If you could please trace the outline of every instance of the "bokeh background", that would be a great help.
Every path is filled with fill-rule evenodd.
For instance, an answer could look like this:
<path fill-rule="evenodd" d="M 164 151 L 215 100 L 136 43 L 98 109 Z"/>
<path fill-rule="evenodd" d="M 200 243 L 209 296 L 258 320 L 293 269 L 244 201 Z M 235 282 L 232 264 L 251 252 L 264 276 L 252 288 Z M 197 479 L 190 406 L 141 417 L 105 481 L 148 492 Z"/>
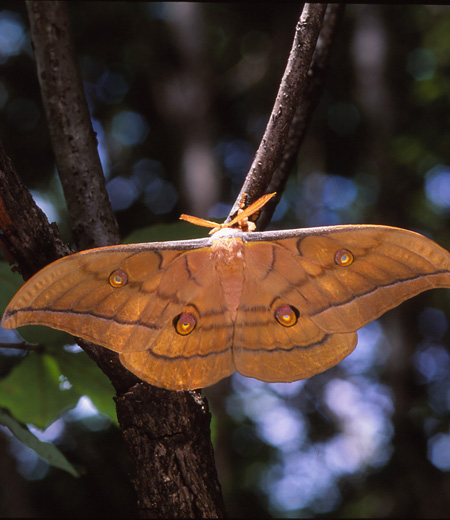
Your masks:
<path fill-rule="evenodd" d="M 236 196 L 264 131 L 287 59 L 301 5 L 293 3 L 137 3 L 131 2 L 69 2 L 74 40 L 110 197 L 125 242 L 197 237 L 204 232 L 176 221 L 182 211 L 207 218 L 224 218 Z M 219 474 L 230 517 L 447 517 L 450 512 L 450 375 L 449 291 L 437 290 L 416 297 L 360 331 L 358 348 L 340 365 L 310 379 L 289 384 L 267 384 L 235 375 L 206 390 L 213 415 L 212 431 Z M 336 39 L 324 93 L 270 228 L 279 229 L 346 223 L 378 223 L 418 230 L 450 250 L 450 6 L 348 5 Z M 130 470 L 118 427 L 105 412 L 113 413 L 96 394 L 102 374 L 86 367 L 75 392 L 72 358 L 83 359 L 74 346 L 65 347 L 65 365 L 55 353 L 48 346 L 47 355 L 0 347 L 0 403 L 25 422 L 40 439 L 56 444 L 81 473 L 80 479 L 47 464 L 0 427 L 0 516 L 94 517 L 135 515 L 135 499 L 128 477 Z M 24 3 L 0 0 L 0 136 L 16 168 L 51 221 L 56 221 L 65 240 L 71 241 L 70 224 L 55 166 L 39 90 Z M 0 274 L 4 294 L 22 281 L 11 282 L 4 262 Z M 23 391 L 22 400 L 10 398 L 13 383 Z M 33 411 L 47 406 L 51 411 L 33 420 Z M 3 344 L 18 339 L 16 335 L 2 331 Z M 32 404 L 32 411 L 22 409 L 25 401 Z M 105 381 L 101 391 L 113 393 Z"/>

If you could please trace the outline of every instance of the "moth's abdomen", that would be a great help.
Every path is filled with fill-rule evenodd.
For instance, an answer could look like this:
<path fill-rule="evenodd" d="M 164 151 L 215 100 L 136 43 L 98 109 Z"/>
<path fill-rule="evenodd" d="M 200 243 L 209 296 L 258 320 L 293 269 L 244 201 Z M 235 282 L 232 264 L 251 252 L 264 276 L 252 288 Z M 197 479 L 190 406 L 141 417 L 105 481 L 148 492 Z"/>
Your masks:
<path fill-rule="evenodd" d="M 210 258 L 218 275 L 223 292 L 224 301 L 233 321 L 235 321 L 237 310 L 240 304 L 244 282 L 245 260 L 244 241 L 240 238 L 235 237 L 231 238 L 220 238 L 214 241 L 211 249 Z"/>

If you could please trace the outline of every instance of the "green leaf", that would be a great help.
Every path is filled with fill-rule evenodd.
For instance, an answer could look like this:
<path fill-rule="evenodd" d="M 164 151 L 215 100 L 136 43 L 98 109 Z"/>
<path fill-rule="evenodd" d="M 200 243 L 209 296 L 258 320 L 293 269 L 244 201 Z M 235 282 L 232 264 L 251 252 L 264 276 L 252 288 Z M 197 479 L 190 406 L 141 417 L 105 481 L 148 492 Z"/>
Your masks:
<path fill-rule="evenodd" d="M 53 444 L 41 441 L 34 435 L 29 430 L 26 425 L 20 422 L 11 415 L 8 410 L 0 407 L 0 423 L 8 428 L 14 436 L 31 449 L 40 457 L 45 460 L 51 465 L 58 468 L 66 471 L 75 477 L 79 477 L 80 475 L 70 463 L 59 449 Z"/>
<path fill-rule="evenodd" d="M 117 423 L 117 417 L 113 397 L 115 394 L 113 386 L 107 377 L 87 355 L 85 352 L 73 353 L 68 352 L 63 349 L 52 349 L 51 352 L 57 361 L 61 371 L 72 385 L 79 395 L 87 395 L 100 412 L 110 417 L 113 421 Z"/>
<path fill-rule="evenodd" d="M 74 343 L 73 336 L 65 332 L 48 327 L 39 325 L 28 325 L 17 328 L 17 331 L 24 340 L 31 344 L 47 346 L 56 346 L 61 348 L 65 345 Z"/>
<path fill-rule="evenodd" d="M 53 347 L 47 348 L 46 353 L 34 352 L 28 355 L 21 364 L 15 367 L 7 377 L 0 382 L 0 405 L 11 409 L 18 418 L 24 422 L 33 424 L 44 429 L 55 420 L 66 410 L 74 407 L 81 396 L 87 395 L 100 412 L 106 415 L 117 423 L 114 401 L 113 402 L 114 391 L 110 381 L 84 352 L 76 353 L 70 353 L 61 348 Z"/>
<path fill-rule="evenodd" d="M 74 407 L 78 402 L 80 395 L 73 387 L 67 388 L 63 383 L 60 370 L 57 361 L 50 355 L 34 351 L 12 370 L 9 375 L 0 382 L 0 405 L 13 410 L 16 417 L 26 423 L 31 423 L 41 428 L 45 428 L 50 424 L 66 409 Z"/>
<path fill-rule="evenodd" d="M 1 261 L 0 264 L 0 311 L 2 315 L 5 308 L 14 295 L 24 282 L 21 276 L 17 273 L 12 273 L 12 267 L 6 261 Z"/>

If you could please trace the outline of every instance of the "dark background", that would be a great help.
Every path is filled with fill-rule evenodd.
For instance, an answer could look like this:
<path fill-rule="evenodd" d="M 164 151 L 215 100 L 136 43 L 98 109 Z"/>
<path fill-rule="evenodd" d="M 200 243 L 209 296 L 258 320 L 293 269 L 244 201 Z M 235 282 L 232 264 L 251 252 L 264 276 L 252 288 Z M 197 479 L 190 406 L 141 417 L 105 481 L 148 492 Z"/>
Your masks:
<path fill-rule="evenodd" d="M 284 69 L 301 7 L 293 3 L 217 3 L 75 2 L 69 4 L 74 39 L 110 195 L 124 240 L 138 241 L 193 237 L 199 230 L 174 225 L 182 211 L 207 218 L 225 217 L 241 186 L 267 122 Z M 219 474 L 230 516 L 249 517 L 357 516 L 362 517 L 447 517 L 450 510 L 450 464 L 449 291 L 441 290 L 420 295 L 362 330 L 356 351 L 337 367 L 303 382 L 270 385 L 236 375 L 206 390 L 213 413 L 212 428 Z M 450 8 L 446 6 L 348 5 L 336 40 L 324 93 L 272 224 L 273 229 L 347 223 L 377 223 L 416 229 L 450 249 Z M 0 429 L 0 516 L 104 517 L 134 515 L 135 499 L 128 478 L 129 468 L 119 429 L 84 400 L 73 410 L 66 413 L 43 433 L 35 432 L 58 446 L 83 474 L 79 480 L 49 466 Z M 42 107 L 24 4 L 4 1 L 0 3 L 0 137 L 21 176 L 51 220 L 56 220 L 66 241 L 72 240 Z"/>

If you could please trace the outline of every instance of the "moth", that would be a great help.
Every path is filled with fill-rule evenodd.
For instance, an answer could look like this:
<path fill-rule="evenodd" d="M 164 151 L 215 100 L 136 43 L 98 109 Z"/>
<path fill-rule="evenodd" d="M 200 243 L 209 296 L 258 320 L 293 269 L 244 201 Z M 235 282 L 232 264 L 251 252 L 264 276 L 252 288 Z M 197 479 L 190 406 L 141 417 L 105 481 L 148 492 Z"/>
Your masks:
<path fill-rule="evenodd" d="M 66 331 L 119 353 L 122 364 L 144 381 L 166 389 L 183 390 L 207 387 L 237 371 L 241 374 L 268 382 L 288 382 L 309 377 L 335 365 L 354 350 L 357 343 L 357 330 L 407 299 L 432 288 L 450 287 L 450 253 L 429 239 L 417 233 L 393 227 L 372 225 L 346 225 L 277 231 L 254 232 L 248 218 L 267 202 L 269 194 L 244 210 L 230 223 L 221 225 L 192 217 L 181 216 L 194 223 L 214 227 L 212 236 L 200 239 L 103 247 L 73 254 L 48 265 L 23 285 L 9 304 L 3 316 L 2 325 L 7 328 L 38 324 Z"/>

